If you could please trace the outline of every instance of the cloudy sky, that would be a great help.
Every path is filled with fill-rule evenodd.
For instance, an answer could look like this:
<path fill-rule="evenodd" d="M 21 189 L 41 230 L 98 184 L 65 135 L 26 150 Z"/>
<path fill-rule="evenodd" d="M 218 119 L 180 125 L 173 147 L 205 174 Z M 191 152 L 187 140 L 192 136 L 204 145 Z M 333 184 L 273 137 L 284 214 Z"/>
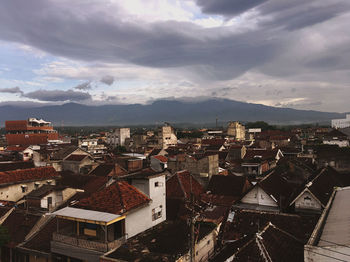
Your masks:
<path fill-rule="evenodd" d="M 76 102 L 90 104 L 148 103 L 161 98 L 186 98 L 191 100 L 218 97 L 282 107 L 344 112 L 349 110 L 350 84 L 350 0 L 344 0 L 146 0 L 1 0 L 0 7 L 0 101 L 3 105 L 11 101 L 53 103 Z"/>

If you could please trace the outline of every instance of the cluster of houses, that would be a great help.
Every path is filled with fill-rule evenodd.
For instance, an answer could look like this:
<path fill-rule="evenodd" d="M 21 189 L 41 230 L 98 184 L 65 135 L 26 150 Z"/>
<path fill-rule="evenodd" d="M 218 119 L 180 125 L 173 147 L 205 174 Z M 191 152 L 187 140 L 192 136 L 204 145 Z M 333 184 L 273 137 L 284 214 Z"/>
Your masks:
<path fill-rule="evenodd" d="M 294 129 L 289 131 L 275 130 L 247 129 L 240 122 L 229 122 L 227 128 L 219 130 L 201 130 L 201 136 L 193 137 L 190 130 L 179 140 L 175 129 L 167 123 L 158 129 L 132 133 L 129 128 L 119 128 L 111 132 L 69 141 L 61 139 L 48 122 L 32 118 L 17 125 L 15 120 L 9 122 L 10 143 L 0 151 L 0 237 L 3 241 L 1 248 L 1 261 L 89 261 L 104 262 L 127 261 L 342 261 L 350 261 L 350 234 L 348 222 L 350 218 L 347 200 L 350 196 L 350 159 L 349 136 L 346 130 L 321 128 Z"/>

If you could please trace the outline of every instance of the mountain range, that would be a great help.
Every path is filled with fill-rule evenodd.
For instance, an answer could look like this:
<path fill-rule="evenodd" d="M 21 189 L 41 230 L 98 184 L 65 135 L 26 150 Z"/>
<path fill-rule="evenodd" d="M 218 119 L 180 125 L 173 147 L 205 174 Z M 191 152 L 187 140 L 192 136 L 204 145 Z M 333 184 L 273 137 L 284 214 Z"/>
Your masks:
<path fill-rule="evenodd" d="M 3 126 L 6 120 L 19 120 L 26 119 L 30 117 L 42 118 L 57 125 L 64 123 L 65 126 L 81 126 L 86 125 L 91 126 L 146 125 L 161 124 L 162 122 L 177 123 L 186 123 L 196 125 L 202 124 L 215 123 L 217 117 L 220 122 L 235 121 L 249 122 L 256 121 L 265 121 L 271 124 L 289 124 L 316 123 L 330 124 L 330 120 L 336 118 L 345 118 L 345 113 L 324 112 L 308 110 L 299 110 L 288 108 L 280 108 L 250 103 L 241 102 L 227 99 L 220 99 L 214 98 L 203 101 L 195 102 L 186 102 L 178 100 L 158 100 L 146 105 L 137 104 L 121 105 L 105 105 L 93 106 L 74 103 L 68 103 L 61 105 L 50 105 L 30 107 L 11 105 L 6 105 L 0 106 L 0 125 Z"/>

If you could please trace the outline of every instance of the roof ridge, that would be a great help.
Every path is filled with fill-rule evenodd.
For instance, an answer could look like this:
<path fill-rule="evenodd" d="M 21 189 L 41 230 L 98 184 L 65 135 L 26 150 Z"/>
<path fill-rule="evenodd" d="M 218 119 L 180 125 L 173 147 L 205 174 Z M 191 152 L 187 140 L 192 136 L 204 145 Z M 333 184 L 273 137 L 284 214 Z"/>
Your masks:
<path fill-rule="evenodd" d="M 266 261 L 268 262 L 272 262 L 272 260 L 265 246 L 261 240 L 262 240 L 262 238 L 260 234 L 261 233 L 257 233 L 255 237 L 255 241 L 261 253 L 261 254 L 265 260 Z M 266 229 L 265 227 L 264 231 Z"/>
<path fill-rule="evenodd" d="M 119 183 L 123 182 L 121 181 L 117 181 L 116 184 L 117 184 L 116 186 L 120 197 L 120 201 L 122 208 L 121 213 L 124 213 L 124 210 L 126 210 L 124 202 L 121 191 Z"/>
<path fill-rule="evenodd" d="M 176 175 L 178 182 L 185 198 L 187 198 L 187 195 L 185 190 L 180 179 L 178 172 L 174 175 Z"/>

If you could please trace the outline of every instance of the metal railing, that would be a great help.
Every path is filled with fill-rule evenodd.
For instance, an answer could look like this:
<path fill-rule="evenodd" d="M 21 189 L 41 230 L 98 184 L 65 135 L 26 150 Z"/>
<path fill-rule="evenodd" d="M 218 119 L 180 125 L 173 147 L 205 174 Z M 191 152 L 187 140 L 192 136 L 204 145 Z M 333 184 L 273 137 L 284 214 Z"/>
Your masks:
<path fill-rule="evenodd" d="M 55 241 L 74 246 L 79 247 L 85 249 L 93 250 L 102 252 L 106 252 L 119 247 L 120 246 L 126 241 L 126 237 L 124 236 L 118 239 L 106 243 L 102 241 L 94 240 L 90 240 L 82 238 L 80 238 L 77 236 L 70 236 L 54 232 L 52 238 L 53 241 Z"/>

